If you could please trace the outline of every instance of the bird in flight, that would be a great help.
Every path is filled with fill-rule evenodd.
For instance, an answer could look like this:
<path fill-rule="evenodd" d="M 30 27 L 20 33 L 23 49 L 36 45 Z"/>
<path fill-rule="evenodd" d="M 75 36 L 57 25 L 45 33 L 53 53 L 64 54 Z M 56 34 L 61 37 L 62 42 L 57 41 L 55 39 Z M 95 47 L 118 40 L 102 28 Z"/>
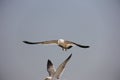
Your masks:
<path fill-rule="evenodd" d="M 50 62 L 52 61 L 48 59 L 47 66 L 47 70 L 49 74 L 50 75 L 43 80 L 49 80 L 60 79 L 61 75 L 64 70 L 66 65 L 70 59 L 72 55 L 71 53 L 68 58 L 63 61 L 58 67 L 56 70 L 52 62 Z"/>
<path fill-rule="evenodd" d="M 29 44 L 55 44 L 62 48 L 63 51 L 67 51 L 67 49 L 69 49 L 73 47 L 73 46 L 77 46 L 83 48 L 89 48 L 91 46 L 87 46 L 79 44 L 78 44 L 74 42 L 62 39 L 57 39 L 59 40 L 53 40 L 45 41 L 37 42 L 23 41 L 24 43 Z"/>

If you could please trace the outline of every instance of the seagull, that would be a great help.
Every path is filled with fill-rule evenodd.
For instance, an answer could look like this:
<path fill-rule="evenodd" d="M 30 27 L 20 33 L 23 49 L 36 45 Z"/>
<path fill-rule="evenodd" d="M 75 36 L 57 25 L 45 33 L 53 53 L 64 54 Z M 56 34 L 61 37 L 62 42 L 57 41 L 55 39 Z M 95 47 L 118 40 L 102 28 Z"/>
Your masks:
<path fill-rule="evenodd" d="M 67 63 L 70 59 L 72 55 L 71 53 L 69 56 L 69 57 L 60 64 L 56 70 L 52 62 L 50 62 L 52 61 L 48 59 L 47 66 L 47 70 L 49 74 L 50 75 L 43 80 L 49 80 L 60 79 L 60 77 L 65 68 L 65 67 Z"/>
<path fill-rule="evenodd" d="M 73 46 L 77 46 L 83 48 L 89 48 L 91 46 L 87 46 L 79 44 L 78 44 L 74 42 L 62 39 L 57 39 L 59 40 L 52 40 L 39 42 L 35 42 L 23 41 L 24 43 L 29 44 L 55 44 L 62 48 L 63 51 L 67 51 L 67 49 L 69 49 L 73 47 Z"/>

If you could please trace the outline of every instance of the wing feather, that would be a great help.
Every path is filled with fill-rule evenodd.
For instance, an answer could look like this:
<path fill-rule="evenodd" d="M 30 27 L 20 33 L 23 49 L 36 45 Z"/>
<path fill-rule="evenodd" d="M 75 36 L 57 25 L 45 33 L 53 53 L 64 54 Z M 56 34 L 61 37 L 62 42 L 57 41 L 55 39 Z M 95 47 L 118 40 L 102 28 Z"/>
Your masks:
<path fill-rule="evenodd" d="M 63 60 L 65 61 L 61 63 L 57 69 L 55 75 L 55 76 L 58 80 L 62 74 L 62 73 L 64 70 L 67 63 L 70 59 L 72 55 L 71 53 L 70 56 L 65 60 Z"/>
<path fill-rule="evenodd" d="M 53 76 L 54 75 L 56 70 L 55 69 L 53 64 L 48 58 L 47 66 L 47 70 L 49 74 L 49 76 Z"/>
<path fill-rule="evenodd" d="M 66 43 L 75 45 L 82 48 L 89 48 L 90 46 L 83 45 L 75 43 L 76 42 L 66 41 Z"/>
<path fill-rule="evenodd" d="M 24 41 L 23 42 L 27 44 L 57 44 L 58 42 L 58 40 L 52 40 L 48 41 L 36 42 Z"/>
<path fill-rule="evenodd" d="M 84 48 L 89 48 L 90 46 L 83 45 L 72 42 L 74 44 L 79 47 Z"/>

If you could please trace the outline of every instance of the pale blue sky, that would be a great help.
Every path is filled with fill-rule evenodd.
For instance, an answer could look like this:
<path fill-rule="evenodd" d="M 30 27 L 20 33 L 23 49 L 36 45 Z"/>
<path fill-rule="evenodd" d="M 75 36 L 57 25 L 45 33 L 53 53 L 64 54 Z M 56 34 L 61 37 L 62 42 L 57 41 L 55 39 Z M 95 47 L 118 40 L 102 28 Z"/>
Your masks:
<path fill-rule="evenodd" d="M 66 68 L 60 80 L 120 80 L 120 42 L 120 4 L 119 0 L 2 0 L 0 3 L 0 80 L 43 80 L 48 74 L 46 68 L 47 60 L 49 59 L 53 62 L 56 67 L 63 61 L 72 53 L 73 55 Z M 83 49 L 78 47 L 74 47 L 66 52 L 62 52 L 61 48 L 55 46 L 35 45 L 27 45 L 21 42 L 24 40 L 33 41 L 42 41 L 47 40 L 58 39 L 61 38 L 79 43 L 92 46 L 88 49 Z"/>

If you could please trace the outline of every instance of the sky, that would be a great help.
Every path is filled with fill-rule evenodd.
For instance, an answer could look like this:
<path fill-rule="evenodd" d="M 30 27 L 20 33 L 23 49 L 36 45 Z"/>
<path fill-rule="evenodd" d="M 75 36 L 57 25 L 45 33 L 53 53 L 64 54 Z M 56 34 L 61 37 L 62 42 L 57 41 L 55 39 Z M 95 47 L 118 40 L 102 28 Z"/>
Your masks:
<path fill-rule="evenodd" d="M 46 71 L 47 65 L 46 67 L 48 58 L 52 61 L 56 68 L 72 53 L 73 54 L 70 60 L 66 66 L 66 68 L 60 80 L 120 80 L 120 46 L 119 48 L 120 42 L 120 14 L 120 0 L 1 0 L 0 3 L 0 80 L 44 80 L 44 78 L 48 76 L 47 69 Z M 49 40 L 62 39 L 73 41 L 80 44 L 88 45 L 91 47 L 87 49 L 80 48 L 78 47 L 74 47 L 66 52 L 61 50 L 58 46 L 52 45 L 28 45 L 23 43 L 24 40 L 31 41 L 40 41 Z"/>

